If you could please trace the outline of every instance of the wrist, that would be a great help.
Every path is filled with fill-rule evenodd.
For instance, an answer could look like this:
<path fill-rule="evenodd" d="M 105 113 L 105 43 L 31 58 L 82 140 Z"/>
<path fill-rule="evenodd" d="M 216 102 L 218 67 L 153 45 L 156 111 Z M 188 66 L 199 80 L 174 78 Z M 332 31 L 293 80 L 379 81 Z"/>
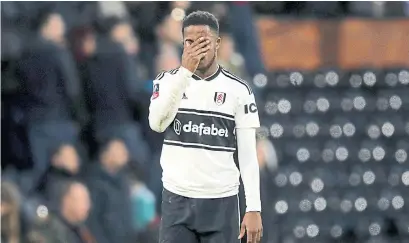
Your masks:
<path fill-rule="evenodd" d="M 180 71 L 182 76 L 188 78 L 192 77 L 193 76 L 193 72 L 192 72 L 186 68 L 182 66 L 180 66 L 179 71 Z"/>
<path fill-rule="evenodd" d="M 246 208 L 246 213 L 251 213 L 252 212 L 257 213 L 261 213 L 261 209 L 250 208 Z"/>
<path fill-rule="evenodd" d="M 260 215 L 261 217 L 261 212 L 259 211 L 249 211 L 245 213 L 245 215 L 249 214 L 250 215 Z"/>

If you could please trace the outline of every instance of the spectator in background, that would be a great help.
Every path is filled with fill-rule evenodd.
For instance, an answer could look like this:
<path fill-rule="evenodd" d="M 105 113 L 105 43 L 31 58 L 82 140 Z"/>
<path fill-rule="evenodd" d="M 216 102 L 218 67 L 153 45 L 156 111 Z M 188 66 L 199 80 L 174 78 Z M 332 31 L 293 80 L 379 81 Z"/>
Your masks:
<path fill-rule="evenodd" d="M 87 92 L 87 87 L 86 87 L 88 80 L 86 74 L 87 60 L 91 59 L 95 54 L 97 49 L 97 45 L 96 34 L 94 28 L 90 26 L 81 26 L 83 27 L 74 28 L 70 33 L 68 37 L 70 49 L 76 61 L 77 69 L 80 75 L 82 88 Z M 81 139 L 87 143 L 90 152 L 94 152 L 95 148 L 94 138 L 92 132 L 92 125 L 90 121 L 91 115 L 87 112 L 84 116 L 84 122 L 82 128 Z M 86 99 L 87 93 L 80 98 L 84 99 L 81 102 L 85 108 L 84 110 L 88 110 L 91 108 L 86 106 L 88 104 Z"/>
<path fill-rule="evenodd" d="M 128 152 L 124 143 L 120 140 L 115 140 L 109 141 L 100 148 L 99 158 L 99 163 L 91 164 L 85 172 L 85 180 L 90 190 L 93 202 L 93 206 L 88 223 L 92 232 L 95 236 L 98 243 L 115 243 L 119 242 L 124 243 L 132 242 L 133 231 L 132 226 L 132 221 L 131 196 L 130 187 L 124 175 L 124 168 L 128 162 Z"/>
<path fill-rule="evenodd" d="M 80 27 L 73 30 L 70 34 L 70 47 L 76 61 L 81 65 L 86 59 L 91 57 L 95 52 L 97 47 L 96 44 L 96 36 L 93 28 L 89 26 L 83 26 L 85 27 Z"/>
<path fill-rule="evenodd" d="M 139 51 L 139 44 L 138 40 L 133 32 L 132 26 L 126 21 L 119 21 L 115 23 L 114 23 L 110 31 L 111 38 L 116 42 L 121 44 L 125 50 L 128 55 L 136 55 Z"/>
<path fill-rule="evenodd" d="M 1 184 L 1 243 L 20 243 L 22 239 L 21 237 L 20 216 L 20 196 L 18 190 L 16 186 L 8 182 L 2 181 Z"/>
<path fill-rule="evenodd" d="M 157 35 L 159 44 L 164 44 L 166 43 L 174 45 L 178 47 L 182 47 L 183 38 L 182 33 L 180 30 L 182 24 L 183 16 L 177 17 L 179 16 L 175 15 L 169 14 L 165 16 L 160 24 L 157 29 Z"/>
<path fill-rule="evenodd" d="M 118 21 L 111 29 L 110 35 L 112 40 L 120 44 L 125 51 L 127 55 L 129 66 L 128 70 L 130 79 L 128 80 L 132 91 L 136 93 L 136 98 L 139 103 L 138 95 L 140 95 L 140 91 L 142 88 L 146 79 L 146 72 L 145 68 L 141 63 L 139 59 L 140 50 L 140 46 L 139 37 L 135 35 L 135 34 L 129 22 L 125 21 Z"/>
<path fill-rule="evenodd" d="M 240 54 L 236 53 L 234 40 L 232 38 L 230 34 L 226 33 L 221 33 L 221 37 L 222 41 L 221 40 L 220 46 L 218 50 L 218 61 L 221 65 L 234 74 L 239 77 L 246 79 L 246 75 L 243 57 Z"/>
<path fill-rule="evenodd" d="M 61 46 L 65 46 L 65 36 L 66 28 L 64 20 L 60 14 L 51 10 L 48 8 L 44 8 L 39 14 L 38 19 L 36 23 L 34 23 L 35 27 L 39 32 L 44 41 L 48 41 L 56 45 Z"/>
<path fill-rule="evenodd" d="M 19 97 L 19 105 L 23 111 L 27 127 L 29 144 L 34 164 L 34 180 L 41 176 L 48 167 L 48 153 L 56 144 L 65 143 L 77 144 L 79 129 L 74 119 L 80 119 L 82 106 L 77 103 L 81 93 L 77 72 L 70 53 L 66 50 L 64 35 L 65 31 L 64 22 L 60 15 L 56 13 L 48 11 L 44 11 L 41 15 L 37 24 L 38 34 L 38 38 L 24 55 L 18 65 L 18 76 L 21 82 L 21 89 Z"/>
<path fill-rule="evenodd" d="M 179 54 L 174 46 L 165 44 L 160 46 L 159 53 L 157 57 L 156 58 L 156 71 L 158 74 L 163 71 L 166 70 L 171 70 L 179 67 L 180 65 L 180 61 Z"/>
<path fill-rule="evenodd" d="M 50 202 L 52 198 L 55 194 L 58 189 L 57 185 L 63 182 L 72 180 L 76 178 L 80 168 L 80 160 L 77 151 L 73 145 L 65 144 L 58 147 L 51 155 L 51 164 L 49 168 L 45 174 L 44 174 L 36 188 L 36 192 L 42 196 L 46 201 Z"/>
<path fill-rule="evenodd" d="M 149 149 L 143 139 L 139 124 L 133 120 L 133 110 L 138 103 L 141 96 L 141 92 L 143 83 L 138 78 L 135 63 L 132 58 L 138 53 L 138 46 L 136 38 L 133 34 L 132 29 L 128 22 L 115 18 L 111 18 L 100 24 L 100 30 L 104 35 L 97 43 L 97 52 L 83 65 L 84 77 L 87 89 L 87 101 L 93 116 L 93 128 L 97 142 L 100 143 L 111 138 L 116 137 L 123 139 L 130 153 L 131 161 L 139 165 L 145 164 L 148 159 Z"/>
<path fill-rule="evenodd" d="M 156 55 L 157 51 L 155 47 L 156 38 L 155 33 L 156 28 L 155 27 L 158 23 L 159 17 L 161 16 L 160 11 L 160 4 L 165 2 L 150 2 L 128 1 L 123 3 L 125 3 L 130 14 L 131 20 L 130 20 L 136 32 L 139 35 L 141 43 L 140 44 L 143 51 L 139 54 L 141 62 L 143 62 L 147 69 L 147 76 L 150 77 L 155 76 L 154 65 L 154 56 Z"/>
<path fill-rule="evenodd" d="M 182 23 L 182 15 L 179 20 L 175 15 L 169 14 L 164 17 L 162 21 L 158 26 L 156 32 L 157 36 L 158 56 L 163 55 L 163 52 L 173 52 L 180 56 L 182 51 L 183 45 L 182 47 L 183 39 L 182 32 L 180 31 Z"/>
<path fill-rule="evenodd" d="M 59 194 L 55 199 L 59 206 L 56 212 L 49 214 L 43 207 L 43 220 L 35 225 L 30 231 L 28 235 L 28 242 L 33 243 L 97 243 L 88 229 L 84 224 L 84 222 L 88 217 L 91 204 L 88 189 L 82 184 L 75 181 L 66 181 L 58 184 L 59 190 Z"/>
<path fill-rule="evenodd" d="M 261 56 L 260 50 L 258 42 L 258 36 L 257 31 L 254 25 L 252 10 L 250 3 L 246 1 L 235 1 L 228 3 L 229 8 L 229 12 L 227 15 L 227 19 L 229 23 L 231 30 L 232 36 L 237 46 L 237 50 L 242 54 L 245 60 L 245 64 L 248 74 L 252 77 L 260 73 L 265 73 L 264 66 Z"/>

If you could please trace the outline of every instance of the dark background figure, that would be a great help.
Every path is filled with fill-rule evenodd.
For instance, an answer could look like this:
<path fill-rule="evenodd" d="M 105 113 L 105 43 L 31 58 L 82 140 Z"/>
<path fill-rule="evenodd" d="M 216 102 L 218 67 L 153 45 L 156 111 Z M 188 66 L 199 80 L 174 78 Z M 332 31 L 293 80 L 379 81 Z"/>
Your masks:
<path fill-rule="evenodd" d="M 81 183 L 74 181 L 65 181 L 57 183 L 58 193 L 54 195 L 54 200 L 53 204 L 59 206 L 56 208 L 52 208 L 49 212 L 45 206 L 41 208 L 39 213 L 42 214 L 42 219 L 28 232 L 28 242 L 33 243 L 38 242 L 69 243 L 95 243 L 97 242 L 92 234 L 84 224 L 85 221 L 88 217 L 89 211 L 91 207 L 91 202 L 88 189 Z"/>
<path fill-rule="evenodd" d="M 32 158 L 34 171 L 34 180 L 37 180 L 39 175 L 43 174 L 48 166 L 48 155 L 55 144 L 64 143 L 77 144 L 79 129 L 76 122 L 77 111 L 82 108 L 77 106 L 77 101 L 81 95 L 79 82 L 76 68 L 71 55 L 66 48 L 64 36 L 65 30 L 64 22 L 59 14 L 51 11 L 44 11 L 38 21 L 36 26 L 38 35 L 30 48 L 23 56 L 19 63 L 17 74 L 21 82 L 21 92 L 17 101 L 24 117 L 27 128 L 28 140 Z"/>
<path fill-rule="evenodd" d="M 128 151 L 124 143 L 120 140 L 115 139 L 108 141 L 100 147 L 100 152 L 96 162 L 88 167 L 84 173 L 84 178 L 89 189 L 90 189 L 93 205 L 88 223 L 92 233 L 95 235 L 98 243 L 110 243 L 121 242 L 125 243 L 132 242 L 133 231 L 132 224 L 131 193 L 130 187 L 124 173 L 124 170 L 128 163 L 129 158 Z"/>
<path fill-rule="evenodd" d="M 69 38 L 69 46 L 80 71 L 80 65 L 93 55 L 94 55 L 97 47 L 96 44 L 96 34 L 94 28 L 91 26 L 82 26 L 74 29 L 70 31 Z M 79 72 L 80 76 L 83 76 L 82 72 Z"/>
<path fill-rule="evenodd" d="M 56 191 L 60 189 L 57 185 L 63 182 L 78 179 L 78 175 L 80 170 L 80 159 L 77 151 L 74 146 L 68 144 L 64 144 L 57 147 L 51 155 L 50 159 L 51 163 L 48 169 L 41 178 L 38 184 L 35 188 L 34 194 L 36 194 L 48 202 L 52 201 L 53 196 L 55 196 Z"/>
<path fill-rule="evenodd" d="M 264 65 L 262 61 L 258 37 L 254 24 L 252 11 L 250 3 L 245 1 L 241 1 L 239 2 L 229 2 L 230 11 L 228 16 L 226 17 L 233 37 L 237 46 L 237 50 L 241 53 L 245 60 L 245 64 L 248 74 L 252 77 L 258 74 L 265 74 L 265 70 Z"/>
<path fill-rule="evenodd" d="M 138 99 L 142 96 L 139 79 L 136 70 L 136 64 L 133 58 L 138 52 L 138 47 L 136 39 L 133 34 L 131 26 L 125 21 L 115 18 L 110 18 L 101 24 L 105 28 L 99 27 L 103 35 L 97 42 L 97 50 L 95 54 L 84 63 L 83 68 L 84 79 L 87 92 L 87 101 L 92 114 L 94 135 L 97 143 L 116 137 L 122 138 L 129 150 L 131 159 L 135 164 L 146 165 L 149 157 L 149 148 L 142 138 L 142 133 L 139 124 L 133 120 L 133 111 L 138 103 Z"/>

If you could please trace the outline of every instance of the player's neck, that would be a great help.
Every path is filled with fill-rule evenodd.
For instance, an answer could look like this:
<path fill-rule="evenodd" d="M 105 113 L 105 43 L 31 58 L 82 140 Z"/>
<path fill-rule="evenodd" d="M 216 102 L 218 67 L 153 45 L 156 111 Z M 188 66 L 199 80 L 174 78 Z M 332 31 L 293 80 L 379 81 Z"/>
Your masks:
<path fill-rule="evenodd" d="M 196 70 L 195 74 L 201 78 L 204 79 L 211 76 L 217 72 L 219 66 L 217 62 L 213 62 L 213 63 L 208 69 L 204 70 Z"/>

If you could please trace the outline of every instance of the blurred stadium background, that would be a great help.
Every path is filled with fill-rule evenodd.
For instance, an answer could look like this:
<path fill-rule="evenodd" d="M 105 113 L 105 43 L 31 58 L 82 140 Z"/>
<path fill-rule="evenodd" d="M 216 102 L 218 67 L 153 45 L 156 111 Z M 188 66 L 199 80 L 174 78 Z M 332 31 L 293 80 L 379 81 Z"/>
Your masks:
<path fill-rule="evenodd" d="M 161 190 L 159 158 L 162 136 L 149 130 L 147 118 L 152 79 L 162 70 L 169 70 L 180 66 L 181 42 L 181 19 L 193 10 L 208 10 L 220 19 L 222 43 L 218 58 L 221 64 L 250 83 L 256 92 L 262 126 L 258 133 L 258 157 L 260 165 L 265 236 L 262 242 L 277 243 L 313 242 L 318 243 L 346 242 L 409 243 L 409 2 L 148 2 L 1 2 L 1 167 L 1 242 L 72 243 L 99 243 L 156 242 L 160 214 Z"/>

